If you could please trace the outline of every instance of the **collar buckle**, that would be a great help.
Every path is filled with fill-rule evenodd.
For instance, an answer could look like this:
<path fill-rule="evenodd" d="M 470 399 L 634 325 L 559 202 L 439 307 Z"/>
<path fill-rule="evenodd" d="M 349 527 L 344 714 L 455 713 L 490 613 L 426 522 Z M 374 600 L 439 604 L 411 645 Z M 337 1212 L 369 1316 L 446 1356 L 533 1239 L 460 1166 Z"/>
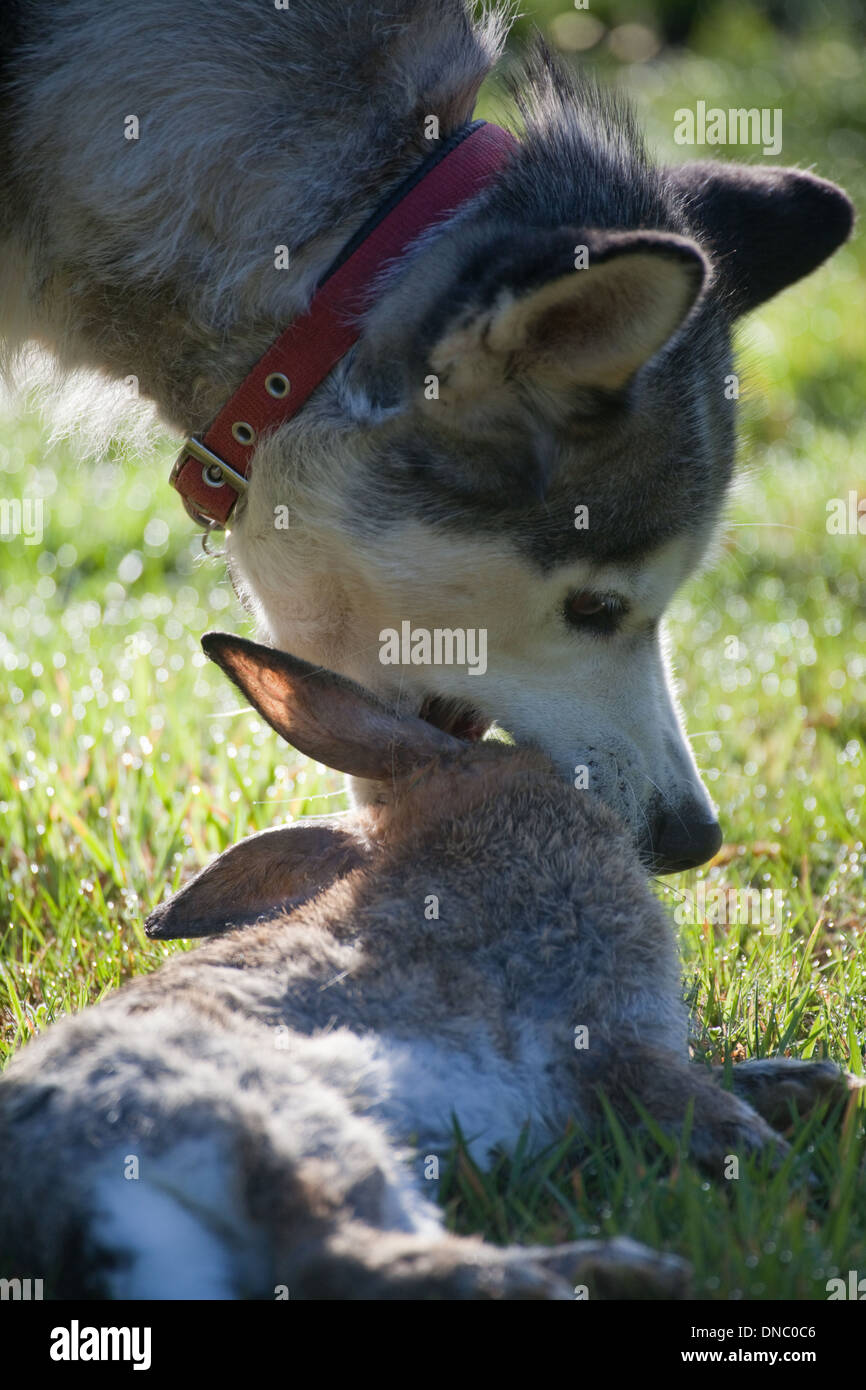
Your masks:
<path fill-rule="evenodd" d="M 518 141 L 500 127 L 474 122 L 462 127 L 400 185 L 349 240 L 318 284 L 306 311 L 294 319 L 253 367 L 205 432 L 206 443 L 195 437 L 188 438 L 172 470 L 170 482 L 180 494 L 190 518 L 207 529 L 224 529 L 239 498 L 247 491 L 247 474 L 258 436 L 291 420 L 362 333 L 362 320 L 382 267 L 398 260 L 421 234 L 458 210 L 483 189 L 511 158 Z M 221 454 L 234 460 L 234 467 Z"/>
<path fill-rule="evenodd" d="M 201 464 L 201 479 L 208 487 L 219 489 L 226 485 L 232 488 L 239 497 L 247 491 L 248 480 L 193 435 L 186 439 L 174 463 L 169 478 L 169 483 L 177 488 L 178 478 L 185 464 L 192 458 Z M 200 505 L 195 504 L 178 488 L 187 511 L 192 519 L 209 530 L 224 527 L 224 522 L 221 518 L 213 517 Z"/>

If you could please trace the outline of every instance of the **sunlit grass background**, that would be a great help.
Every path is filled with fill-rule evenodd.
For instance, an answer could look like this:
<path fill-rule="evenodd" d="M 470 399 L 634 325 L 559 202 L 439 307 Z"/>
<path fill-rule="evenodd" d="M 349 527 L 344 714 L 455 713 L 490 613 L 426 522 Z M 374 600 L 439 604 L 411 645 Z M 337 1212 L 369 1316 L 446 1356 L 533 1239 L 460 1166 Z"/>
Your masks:
<path fill-rule="evenodd" d="M 2 425 L 0 496 L 45 498 L 44 543 L 1 541 L 0 653 L 6 708 L 0 762 L 0 1042 L 4 1056 L 65 1011 L 82 1007 L 133 974 L 154 968 L 173 948 L 146 942 L 141 917 L 156 900 L 236 838 L 280 820 L 345 806 L 340 778 L 284 748 L 200 654 L 199 637 L 210 626 L 249 631 L 218 559 L 206 559 L 166 476 L 175 447 L 168 439 L 154 456 L 81 467 L 64 448 L 51 448 L 36 416 L 19 413 Z M 772 888 L 783 893 L 784 929 L 699 922 L 681 927 L 686 989 L 694 1004 L 696 1053 L 713 1061 L 777 1052 L 837 1058 L 860 1072 L 866 1038 L 864 837 L 866 697 L 866 536 L 827 534 L 827 502 L 864 489 L 866 314 L 863 241 L 856 240 L 821 271 L 754 316 L 741 332 L 743 468 L 718 563 L 676 600 L 669 626 L 682 699 L 704 777 L 720 808 L 727 846 L 705 874 L 712 886 Z M 571 1137 L 543 1160 L 520 1155 L 483 1176 L 457 1147 L 441 1190 L 454 1224 L 501 1239 L 546 1240 L 598 1232 L 630 1234 L 689 1256 L 698 1297 L 824 1297 L 828 1277 L 866 1266 L 866 1187 L 862 1119 L 852 1113 L 843 1131 L 814 1122 L 796 1127 L 795 1157 L 775 1176 L 748 1171 L 740 1181 L 711 1186 L 669 1146 L 653 1147 L 615 1129 L 587 1153 Z M 777 6 L 776 25 L 749 4 L 595 4 L 584 13 L 556 1 L 526 6 L 553 43 L 632 93 L 655 149 L 665 158 L 717 155 L 763 162 L 759 151 L 676 149 L 673 111 L 698 99 L 722 106 L 781 106 L 784 116 L 783 160 L 838 179 L 863 206 L 866 189 L 866 91 L 862 33 L 845 7 Z M 669 880 L 670 905 L 699 875 Z"/>

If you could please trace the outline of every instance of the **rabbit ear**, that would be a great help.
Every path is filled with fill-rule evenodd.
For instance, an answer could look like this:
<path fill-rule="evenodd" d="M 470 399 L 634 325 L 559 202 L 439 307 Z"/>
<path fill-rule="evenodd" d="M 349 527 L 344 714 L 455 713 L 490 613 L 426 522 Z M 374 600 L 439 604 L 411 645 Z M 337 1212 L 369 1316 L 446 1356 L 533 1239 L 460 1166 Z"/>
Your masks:
<path fill-rule="evenodd" d="M 229 848 L 170 900 L 157 906 L 147 919 L 145 929 L 149 938 L 164 940 L 215 935 L 254 922 L 258 917 L 275 909 L 296 907 L 363 863 L 367 855 L 362 842 L 340 824 L 339 816 L 268 830 L 252 836 Z"/>
<path fill-rule="evenodd" d="M 359 778 L 382 782 L 408 773 L 445 753 L 456 751 L 462 746 L 458 740 L 415 716 L 398 717 L 370 693 L 345 678 L 284 653 L 229 634 L 209 633 L 202 638 L 203 651 L 224 670 L 256 709 L 282 737 L 300 751 L 326 765 Z"/>

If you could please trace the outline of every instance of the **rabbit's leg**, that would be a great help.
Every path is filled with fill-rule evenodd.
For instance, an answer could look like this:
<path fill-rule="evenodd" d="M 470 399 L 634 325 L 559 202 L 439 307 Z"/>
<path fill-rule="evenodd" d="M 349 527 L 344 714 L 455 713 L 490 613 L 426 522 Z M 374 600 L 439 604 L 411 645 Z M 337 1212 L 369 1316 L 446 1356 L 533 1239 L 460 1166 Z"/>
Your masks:
<path fill-rule="evenodd" d="M 687 1294 L 689 1267 L 677 1257 L 660 1253 L 629 1239 L 583 1241 L 561 1246 L 499 1249 L 479 1240 L 448 1235 L 433 1240 L 377 1230 L 354 1223 L 341 1227 L 299 1272 L 293 1296 L 303 1299 L 509 1301 L 559 1301 L 577 1298 L 680 1298 Z"/>
<path fill-rule="evenodd" d="M 803 1116 L 819 1106 L 835 1107 L 866 1086 L 864 1079 L 850 1073 L 831 1061 L 804 1061 L 781 1057 L 745 1061 L 734 1065 L 730 1073 L 730 1084 L 734 1094 L 747 1103 L 773 1127 L 784 1127 L 791 1121 L 792 1109 L 797 1116 Z M 714 1068 L 711 1074 L 719 1082 L 725 1083 L 725 1068 Z"/>
<path fill-rule="evenodd" d="M 616 1237 L 602 1240 L 585 1240 L 555 1247 L 525 1249 L 522 1256 L 567 1279 L 574 1290 L 574 1297 L 593 1299 L 678 1299 L 690 1297 L 690 1265 L 678 1256 L 655 1250 L 628 1237 Z"/>
<path fill-rule="evenodd" d="M 602 1092 L 618 1116 L 632 1124 L 645 1111 L 659 1127 L 675 1136 L 681 1135 L 691 1112 L 689 1152 L 693 1159 L 715 1175 L 723 1176 L 729 1159 L 763 1151 L 780 1158 L 787 1150 L 785 1143 L 756 1110 L 738 1096 L 719 1087 L 708 1070 L 686 1061 L 674 1052 L 636 1043 L 625 1045 L 612 1043 L 574 1054 L 581 1094 Z"/>
<path fill-rule="evenodd" d="M 563 1301 L 573 1297 L 572 1288 L 560 1274 L 531 1263 L 520 1250 L 515 1256 L 477 1240 L 442 1234 L 433 1238 L 371 1228 L 355 1221 L 339 1225 L 326 1243 L 310 1253 L 296 1273 L 290 1295 L 297 1299 L 382 1301 L 399 1300 L 522 1300 Z"/>

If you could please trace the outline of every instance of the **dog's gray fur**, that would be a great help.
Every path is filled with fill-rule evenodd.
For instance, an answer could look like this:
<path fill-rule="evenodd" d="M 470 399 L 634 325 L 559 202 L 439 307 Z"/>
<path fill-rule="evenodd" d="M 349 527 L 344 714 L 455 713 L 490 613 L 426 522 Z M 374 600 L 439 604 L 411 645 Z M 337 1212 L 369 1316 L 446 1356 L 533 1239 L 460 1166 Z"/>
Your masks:
<path fill-rule="evenodd" d="M 818 265 L 848 234 L 852 212 L 844 193 L 805 172 L 721 164 L 655 168 L 624 105 L 561 67 L 538 47 L 511 84 L 525 134 L 520 152 L 492 189 L 421 240 L 387 275 L 358 342 L 292 422 L 261 443 L 226 546 L 235 583 L 268 639 L 420 711 L 434 698 L 440 723 L 469 708 L 545 748 L 566 775 L 586 765 L 594 789 L 623 815 L 661 868 L 693 864 L 715 851 L 720 835 L 680 723 L 659 631 L 672 592 L 701 561 L 716 527 L 733 468 L 734 404 L 726 395 L 731 321 Z M 205 8 L 164 0 L 109 7 L 96 0 L 16 0 L 4 13 L 6 51 L 0 69 L 0 220 L 2 325 L 12 341 L 39 338 L 66 368 L 93 368 L 119 382 L 133 375 L 171 426 L 199 434 L 289 319 L 305 306 L 332 257 L 386 194 L 431 151 L 423 123 L 436 114 L 442 140 L 469 120 L 479 86 L 501 50 L 509 15 L 498 9 L 474 21 L 464 0 L 297 0 L 284 12 L 255 0 Z M 382 666 L 378 633 L 405 620 L 420 628 L 487 628 L 489 669 L 482 679 L 453 667 Z M 615 596 L 626 609 L 605 633 L 565 616 L 575 591 Z M 439 400 L 426 401 L 422 385 L 432 372 L 441 382 Z M 291 270 L 274 269 L 274 246 L 290 247 Z M 124 140 L 124 118 L 140 117 L 140 139 Z M 588 247 L 589 269 L 574 271 L 574 246 Z M 574 529 L 577 504 L 589 507 L 589 529 Z M 278 506 L 289 506 L 290 530 L 274 529 Z"/>
<path fill-rule="evenodd" d="M 675 1137 L 689 1124 L 691 1154 L 718 1177 L 728 1157 L 764 1149 L 778 1160 L 786 1145 L 762 1115 L 784 1122 L 795 1104 L 844 1100 L 855 1081 L 830 1064 L 769 1061 L 734 1068 L 734 1094 L 702 1066 L 689 1063 L 674 934 L 645 881 L 623 824 L 596 799 L 566 787 L 544 754 L 492 742 L 469 747 L 415 718 L 400 717 L 349 683 L 244 640 L 213 633 L 205 645 L 268 720 L 302 750 L 350 773 L 394 780 L 392 802 L 361 810 L 337 828 L 285 827 L 235 846 L 149 919 L 150 933 L 159 937 L 262 913 L 261 920 L 174 960 L 26 1046 L 0 1082 L 0 1276 L 32 1272 L 55 1297 L 270 1298 L 281 1285 L 292 1298 L 568 1298 L 579 1282 L 592 1296 L 676 1296 L 686 1289 L 683 1262 L 626 1241 L 580 1243 L 547 1251 L 494 1248 L 447 1235 L 432 1200 L 431 1161 L 450 1145 L 455 1116 L 479 1164 L 496 1148 L 513 1149 L 527 1124 L 532 1148 L 558 1141 L 569 1121 L 595 1126 L 603 1093 L 620 1119 L 632 1125 L 642 1111 Z"/>

